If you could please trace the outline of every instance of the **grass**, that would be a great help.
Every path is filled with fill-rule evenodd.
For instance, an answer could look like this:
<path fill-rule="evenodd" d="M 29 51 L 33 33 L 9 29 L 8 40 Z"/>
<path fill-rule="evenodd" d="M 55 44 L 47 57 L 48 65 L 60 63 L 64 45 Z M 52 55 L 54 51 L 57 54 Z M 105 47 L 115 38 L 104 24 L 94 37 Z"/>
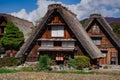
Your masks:
<path fill-rule="evenodd" d="M 94 72 L 90 71 L 89 72 L 81 71 L 44 71 L 50 73 L 55 73 L 68 74 L 94 74 Z M 7 73 L 11 73 L 22 72 L 20 71 L 24 72 L 24 70 L 18 70 L 12 69 L 0 68 L 0 74 Z M 25 67 L 25 72 L 38 72 L 40 71 L 36 71 L 32 70 L 34 71 L 29 71 L 27 68 L 27 71 Z"/>
<path fill-rule="evenodd" d="M 7 73 L 12 73 L 21 72 L 18 70 L 14 70 L 10 69 L 0 68 L 0 74 Z"/>
<path fill-rule="evenodd" d="M 69 74 L 94 74 L 94 72 L 90 71 L 89 72 L 81 71 L 55 71 L 52 73 L 56 73 Z"/>

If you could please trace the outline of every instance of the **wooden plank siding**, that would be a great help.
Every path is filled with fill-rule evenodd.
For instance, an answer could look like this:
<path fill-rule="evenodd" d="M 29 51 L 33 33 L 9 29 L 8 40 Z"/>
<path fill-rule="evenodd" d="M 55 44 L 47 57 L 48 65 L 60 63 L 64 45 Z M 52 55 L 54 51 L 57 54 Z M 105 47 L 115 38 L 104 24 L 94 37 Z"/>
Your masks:
<path fill-rule="evenodd" d="M 7 23 L 4 21 L 0 24 L 0 40 L 2 38 L 4 33 L 4 29 Z"/>
<path fill-rule="evenodd" d="M 47 26 L 46 30 L 45 31 L 41 38 L 53 38 L 53 37 L 51 37 L 51 28 L 53 24 L 56 24 L 56 26 L 59 26 L 59 23 L 64 23 L 63 20 L 61 20 L 61 18 L 59 18 L 58 16 L 55 16 L 51 22 L 51 23 L 48 24 L 52 24 Z M 67 28 L 67 25 L 64 25 L 64 37 L 63 38 L 73 38 L 74 36 L 69 29 Z M 57 24 L 56 23 L 57 23 Z"/>
<path fill-rule="evenodd" d="M 74 13 L 69 10 L 65 7 L 60 4 L 52 4 L 48 6 L 48 10 L 44 17 L 41 20 L 39 24 L 35 30 L 31 35 L 28 40 L 24 43 L 20 50 L 17 54 L 16 57 L 19 58 L 23 58 L 24 60 L 20 62 L 22 63 L 26 60 L 25 59 L 29 54 L 33 48 L 36 42 L 37 44 L 37 42 L 42 45 L 38 48 L 39 53 L 41 51 L 48 51 L 46 52 L 54 51 L 58 51 L 59 54 L 60 49 L 63 52 L 68 51 L 66 52 L 72 52 L 72 53 L 76 52 L 76 54 L 85 55 L 90 55 L 88 56 L 92 59 L 101 58 L 102 56 L 101 52 L 100 51 L 93 43 L 87 33 L 82 26 Z M 52 44 L 55 42 L 57 42 L 57 41 L 62 43 L 62 46 L 60 47 L 56 47 Z M 75 55 L 71 54 L 67 53 L 70 55 L 73 56 Z M 59 56 L 62 58 L 64 57 Z M 50 31 L 53 30 L 52 32 Z M 64 25 L 64 29 L 63 27 Z M 75 41 L 75 45 L 74 43 Z M 46 42 L 48 43 L 45 43 Z M 77 53 L 78 52 L 80 53 Z"/>
<path fill-rule="evenodd" d="M 87 31 L 89 36 L 91 37 L 92 35 L 92 37 L 95 36 L 100 36 L 101 38 L 101 40 L 100 45 L 95 45 L 102 51 L 103 50 L 107 50 L 107 52 L 106 57 L 98 59 L 99 64 L 111 64 L 111 57 L 116 57 L 116 61 L 115 64 L 119 63 L 118 62 L 118 58 L 117 60 L 118 54 L 117 49 L 114 47 L 108 38 L 101 29 L 100 26 L 102 26 L 98 24 L 96 25 L 98 26 L 100 30 L 99 33 L 94 33 L 93 29 L 93 25 L 97 24 L 96 23 L 94 22 L 91 26 L 89 30 Z"/>
<path fill-rule="evenodd" d="M 31 51 L 30 54 L 26 60 L 26 61 L 31 62 L 33 62 L 38 61 L 38 57 L 39 57 L 37 53 L 38 48 L 40 47 L 38 43 L 36 43 L 36 44 Z"/>
<path fill-rule="evenodd" d="M 65 23 L 60 16 L 54 16 L 53 19 L 52 18 L 49 24 L 48 22 L 48 26 L 47 24 L 45 31 L 44 29 L 44 34 L 43 32 L 42 37 L 38 37 L 41 39 L 53 39 L 51 38 L 60 39 L 75 39 L 75 37 L 71 31 Z M 43 52 L 42 50 L 38 56 L 37 52 L 38 53 L 37 51 L 39 47 L 40 49 L 41 45 L 41 41 L 37 41 L 35 46 L 33 47 L 32 51 L 31 51 L 29 56 L 28 57 L 26 61 L 33 62 L 39 60 L 35 58 L 38 58 L 41 54 L 44 55 L 42 54 L 47 52 L 45 51 Z M 51 30 L 52 28 L 50 27 L 54 26 L 58 26 L 62 24 L 64 24 L 63 27 L 64 25 L 64 37 L 52 37 L 51 35 L 52 31 Z M 81 47 L 77 44 L 79 43 L 75 41 L 75 46 L 77 50 L 78 51 L 74 54 L 75 56 L 80 55 L 84 55 L 84 54 L 80 48 Z M 54 41 L 53 40 L 54 44 L 53 43 L 54 47 L 61 47 L 62 43 L 62 41 Z M 66 53 L 67 52 L 63 52 L 65 51 L 61 52 L 60 51 L 56 52 L 54 52 L 56 51 L 52 52 L 52 54 L 49 52 L 51 55 L 52 56 L 53 55 L 57 55 L 54 53 L 62 53 L 65 55 L 71 55 L 71 52 L 68 53 L 68 51 L 67 54 L 65 54 L 64 53 Z"/>

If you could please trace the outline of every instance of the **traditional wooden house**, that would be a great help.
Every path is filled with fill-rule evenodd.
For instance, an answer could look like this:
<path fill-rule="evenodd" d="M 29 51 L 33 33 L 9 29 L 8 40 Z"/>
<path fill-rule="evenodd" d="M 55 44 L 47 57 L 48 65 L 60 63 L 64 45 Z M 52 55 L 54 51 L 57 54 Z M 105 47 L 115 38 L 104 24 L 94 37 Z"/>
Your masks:
<path fill-rule="evenodd" d="M 7 23 L 7 21 L 5 17 L 1 16 L 0 17 L 0 40 L 2 38 L 4 33 L 4 29 Z"/>
<path fill-rule="evenodd" d="M 0 16 L 0 40 L 3 36 L 5 27 L 7 23 L 7 21 L 5 17 L 4 16 Z M 4 51 L 4 48 L 0 46 L 0 51 Z M 4 57 L 2 56 L 4 55 L 0 54 L 0 58 Z"/>
<path fill-rule="evenodd" d="M 42 55 L 47 55 L 58 64 L 63 63 L 70 58 L 74 58 L 75 55 L 83 55 L 87 56 L 91 58 L 91 60 L 95 60 L 98 58 L 102 57 L 102 55 L 100 51 L 94 44 L 83 27 L 81 25 L 79 21 L 76 17 L 76 15 L 60 4 L 52 4 L 48 6 L 48 10 L 44 17 L 41 20 L 39 24 L 35 30 L 29 38 L 23 45 L 18 53 L 17 53 L 16 57 L 20 58 L 22 62 L 27 61 L 38 61 L 38 58 Z"/>
<path fill-rule="evenodd" d="M 0 41 L 3 36 L 5 32 L 5 27 L 6 29 L 7 22 L 11 22 L 16 26 L 20 29 L 19 30 L 23 32 L 25 40 L 29 37 L 28 32 L 30 35 L 30 33 L 32 29 L 31 29 L 33 26 L 32 22 L 30 22 L 26 20 L 18 18 L 8 14 L 0 13 Z M 6 50 L 5 47 L 0 46 L 0 55 L 2 50 L 2 54 L 3 53 L 7 54 L 5 55 L 9 57 L 14 57 L 16 53 L 16 51 L 12 50 L 13 51 L 9 50 Z M 21 42 L 22 44 L 22 41 Z"/>
<path fill-rule="evenodd" d="M 104 17 L 99 14 L 92 14 L 88 20 L 85 24 L 84 26 L 88 34 L 91 38 L 94 43 L 99 49 L 102 53 L 104 57 L 99 59 L 98 60 L 99 64 L 120 64 L 120 45 L 119 40 L 115 34 L 114 33 L 111 27 L 107 22 Z"/>

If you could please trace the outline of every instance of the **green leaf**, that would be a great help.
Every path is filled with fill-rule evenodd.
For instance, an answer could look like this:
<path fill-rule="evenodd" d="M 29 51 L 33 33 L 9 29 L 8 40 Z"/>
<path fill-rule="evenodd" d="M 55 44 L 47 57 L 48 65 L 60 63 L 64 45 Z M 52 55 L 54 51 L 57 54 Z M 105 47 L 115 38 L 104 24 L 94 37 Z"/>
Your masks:
<path fill-rule="evenodd" d="M 20 46 L 21 46 L 21 42 L 25 41 L 24 40 L 24 35 L 23 34 L 19 29 L 19 28 L 15 26 L 12 22 L 8 22 L 5 29 L 5 35 L 4 33 L 3 37 L 0 42 L 1 46 L 5 47 L 6 49 L 10 49 L 19 50 Z"/>

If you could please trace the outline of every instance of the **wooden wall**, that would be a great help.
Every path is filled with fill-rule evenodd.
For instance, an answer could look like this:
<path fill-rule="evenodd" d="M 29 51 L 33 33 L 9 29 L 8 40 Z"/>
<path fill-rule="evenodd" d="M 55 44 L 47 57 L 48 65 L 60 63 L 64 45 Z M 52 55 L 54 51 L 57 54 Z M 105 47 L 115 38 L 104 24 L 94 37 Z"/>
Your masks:
<path fill-rule="evenodd" d="M 101 50 L 107 50 L 107 52 L 106 57 L 99 59 L 98 60 L 100 64 L 111 64 L 111 57 L 115 57 L 118 58 L 118 53 L 117 49 L 113 46 L 108 38 L 101 29 L 101 27 L 100 29 L 101 25 L 95 23 L 92 25 L 91 25 L 90 29 L 88 31 L 88 35 L 91 36 L 101 36 L 101 44 L 96 46 Z M 94 33 L 93 29 L 93 25 L 96 25 L 94 24 L 98 25 L 99 26 L 100 32 L 96 33 Z M 118 63 L 118 59 L 116 59 L 116 65 Z"/>
<path fill-rule="evenodd" d="M 4 29 L 6 25 L 6 22 L 4 20 L 0 25 L 0 40 L 2 38 L 4 33 Z"/>
<path fill-rule="evenodd" d="M 59 38 L 66 39 L 70 38 L 75 39 L 75 37 L 69 28 L 66 24 L 62 19 L 60 16 L 54 16 L 53 19 L 52 18 L 50 23 L 47 23 L 49 24 L 45 26 L 46 30 L 45 28 L 43 35 L 42 33 L 42 37 L 39 38 L 48 38 L 46 39 L 54 38 L 54 37 L 51 37 L 51 28 L 54 24 L 55 26 L 58 25 L 59 26 L 60 25 L 64 26 L 64 37 L 55 37 L 56 38 L 57 38 L 61 39 Z M 40 46 L 41 41 L 40 43 L 40 41 L 35 43 L 37 44 L 35 45 L 27 59 L 27 61 L 34 61 L 39 59 L 35 59 L 38 58 L 37 51 L 37 50 Z M 81 50 L 76 41 L 75 44 L 75 45 L 77 49 L 77 53 L 76 51 L 75 55 L 84 55 Z M 35 57 L 36 55 L 36 58 L 33 58 Z M 41 35 L 41 34 L 40 33 L 40 35 Z M 38 45 L 38 43 L 39 43 L 39 44 Z M 59 45 L 59 47 L 60 47 L 60 46 Z"/>
<path fill-rule="evenodd" d="M 52 25 L 49 25 L 45 26 L 47 27 L 44 33 L 41 38 L 52 38 L 51 35 L 51 28 L 54 24 L 59 25 L 57 26 L 62 26 L 60 25 L 64 26 L 64 37 L 60 37 L 63 38 L 73 38 L 74 36 L 68 28 L 67 25 L 66 26 L 64 22 L 59 16 L 55 16 L 52 20 L 51 23 L 48 23 Z M 57 23 L 58 24 L 56 24 L 56 23 Z"/>

